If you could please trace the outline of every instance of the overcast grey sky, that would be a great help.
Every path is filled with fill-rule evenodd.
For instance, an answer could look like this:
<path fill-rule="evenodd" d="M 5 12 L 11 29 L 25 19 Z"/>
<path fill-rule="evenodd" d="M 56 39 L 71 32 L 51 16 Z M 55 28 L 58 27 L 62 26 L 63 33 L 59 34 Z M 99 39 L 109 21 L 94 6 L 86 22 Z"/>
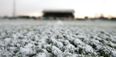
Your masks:
<path fill-rule="evenodd" d="M 31 15 L 36 16 L 41 15 L 41 11 L 44 9 L 73 9 L 77 12 L 74 14 L 78 17 L 89 16 L 93 17 L 94 16 L 99 16 L 100 14 L 104 14 L 106 16 L 116 16 L 116 9 L 115 4 L 116 6 L 116 0 L 16 0 L 17 9 L 16 12 L 17 10 L 17 15 Z M 10 15 L 11 17 L 13 9 L 12 3 L 13 5 L 13 0 L 0 0 L 0 15 L 2 16 L 6 15 Z"/>

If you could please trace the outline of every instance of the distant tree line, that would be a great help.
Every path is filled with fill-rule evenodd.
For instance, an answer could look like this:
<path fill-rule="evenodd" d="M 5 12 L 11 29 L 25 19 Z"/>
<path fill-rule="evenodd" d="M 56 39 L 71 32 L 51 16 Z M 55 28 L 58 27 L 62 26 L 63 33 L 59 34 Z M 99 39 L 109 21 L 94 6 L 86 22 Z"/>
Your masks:
<path fill-rule="evenodd" d="M 41 17 L 29 16 L 24 15 L 20 15 L 20 16 L 13 17 L 7 16 L 1 17 L 4 19 L 40 19 Z"/>
<path fill-rule="evenodd" d="M 116 20 L 116 17 L 110 17 L 112 18 L 105 17 L 102 15 L 98 17 L 93 17 L 93 18 L 86 16 L 83 18 L 76 18 L 76 20 Z"/>
<path fill-rule="evenodd" d="M 73 19 L 80 20 L 116 20 L 116 17 L 110 17 L 112 18 L 105 17 L 102 15 L 98 17 L 89 18 L 91 17 L 86 16 L 83 18 L 77 18 L 79 17 Z M 33 16 L 20 15 L 20 16 L 13 17 L 7 16 L 2 16 L 4 17 L 1 16 L 0 18 L 5 19 L 42 19 L 42 17 L 40 16 L 37 17 Z M 49 19 L 49 18 L 48 17 L 48 19 Z"/>

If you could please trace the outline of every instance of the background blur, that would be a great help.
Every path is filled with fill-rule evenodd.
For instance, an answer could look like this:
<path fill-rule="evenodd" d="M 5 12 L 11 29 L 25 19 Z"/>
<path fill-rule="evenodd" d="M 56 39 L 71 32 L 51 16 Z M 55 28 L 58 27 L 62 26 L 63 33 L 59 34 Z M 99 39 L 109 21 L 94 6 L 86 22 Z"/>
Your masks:
<path fill-rule="evenodd" d="M 42 16 L 42 10 L 47 9 L 74 9 L 75 11 L 75 17 L 82 18 L 86 16 L 91 17 L 98 17 L 102 15 L 109 18 L 114 17 L 116 16 L 116 9 L 115 4 L 116 6 L 116 0 L 15 0 L 15 4 L 16 2 L 15 6 L 16 12 L 15 12 L 18 17 L 18 15 L 22 15 L 37 16 Z M 14 6 L 13 0 L 0 0 L 0 16 L 12 16 L 13 10 L 13 4 Z"/>

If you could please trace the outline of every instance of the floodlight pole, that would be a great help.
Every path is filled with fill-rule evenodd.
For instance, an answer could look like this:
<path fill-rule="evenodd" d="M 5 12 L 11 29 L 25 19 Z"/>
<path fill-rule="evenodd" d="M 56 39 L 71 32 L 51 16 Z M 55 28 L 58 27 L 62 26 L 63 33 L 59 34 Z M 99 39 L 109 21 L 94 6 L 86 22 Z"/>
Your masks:
<path fill-rule="evenodd" d="M 16 0 L 13 0 L 13 18 L 17 17 L 16 16 Z"/>

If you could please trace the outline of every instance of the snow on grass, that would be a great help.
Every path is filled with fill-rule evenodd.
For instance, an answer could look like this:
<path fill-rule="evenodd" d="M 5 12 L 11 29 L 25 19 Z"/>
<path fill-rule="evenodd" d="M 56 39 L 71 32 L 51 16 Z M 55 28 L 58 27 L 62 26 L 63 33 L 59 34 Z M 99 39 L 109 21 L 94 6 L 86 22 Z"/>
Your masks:
<path fill-rule="evenodd" d="M 33 24 L 34 25 L 29 24 L 27 20 L 26 26 L 22 21 L 23 24 L 14 25 L 10 23 L 9 25 L 3 24 L 0 25 L 0 57 L 84 57 L 86 56 L 97 57 L 101 56 L 106 57 L 115 57 L 116 55 L 116 31 L 114 27 L 108 27 L 110 28 L 95 26 L 87 25 L 85 26 L 74 23 L 71 24 L 70 22 L 61 21 L 57 21 L 49 23 L 45 23 L 48 21 L 43 21 L 43 24 L 42 22 Z M 36 22 L 35 20 L 33 23 Z"/>

